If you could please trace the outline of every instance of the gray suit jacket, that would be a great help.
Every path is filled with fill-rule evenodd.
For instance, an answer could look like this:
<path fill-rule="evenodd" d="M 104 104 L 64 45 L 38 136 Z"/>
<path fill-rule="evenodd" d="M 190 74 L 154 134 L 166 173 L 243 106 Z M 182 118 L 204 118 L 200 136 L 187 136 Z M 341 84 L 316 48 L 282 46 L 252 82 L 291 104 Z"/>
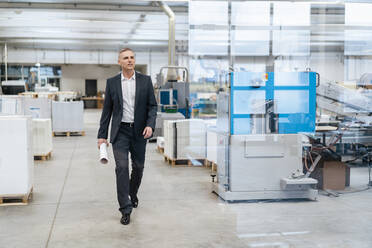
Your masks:
<path fill-rule="evenodd" d="M 145 127 L 147 126 L 151 127 L 154 132 L 157 112 L 157 104 L 154 93 L 151 77 L 135 72 L 136 85 L 134 113 L 134 127 L 137 138 L 143 138 L 142 134 Z M 114 143 L 119 130 L 123 114 L 123 101 L 121 81 L 121 75 L 120 74 L 108 79 L 106 85 L 105 98 L 100 123 L 100 127 L 98 133 L 98 138 L 102 138 L 107 139 L 108 133 L 108 126 L 112 115 L 111 125 L 110 142 Z"/>

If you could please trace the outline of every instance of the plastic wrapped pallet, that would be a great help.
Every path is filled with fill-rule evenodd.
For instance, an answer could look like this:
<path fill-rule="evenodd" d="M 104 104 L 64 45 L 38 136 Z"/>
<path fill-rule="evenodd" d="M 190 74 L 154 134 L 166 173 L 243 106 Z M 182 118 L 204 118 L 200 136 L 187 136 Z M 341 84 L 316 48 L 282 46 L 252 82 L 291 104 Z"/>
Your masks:
<path fill-rule="evenodd" d="M 216 164 L 217 164 L 217 128 L 215 127 L 208 127 L 207 130 L 207 145 L 206 154 L 207 160 Z"/>
<path fill-rule="evenodd" d="M 206 158 L 206 125 L 204 121 L 200 119 L 189 119 L 185 120 L 181 120 L 176 123 L 177 135 L 177 159 L 202 159 Z"/>
<path fill-rule="evenodd" d="M 185 116 L 182 114 L 178 112 L 176 113 L 169 113 L 159 112 L 157 113 L 156 124 L 154 134 L 153 136 L 156 137 L 160 136 L 164 136 L 163 126 L 164 120 L 176 120 L 185 119 Z"/>
<path fill-rule="evenodd" d="M 157 136 L 157 147 L 160 148 L 164 148 L 164 137 L 159 136 L 158 138 Z"/>
<path fill-rule="evenodd" d="M 82 132 L 84 127 L 83 126 L 83 101 L 66 102 L 62 102 L 52 101 L 52 126 L 53 132 Z"/>
<path fill-rule="evenodd" d="M 24 111 L 25 115 L 31 115 L 33 119 L 34 118 L 50 119 L 51 117 L 51 108 L 52 108 L 51 104 L 52 100 L 45 97 L 34 98 L 26 97 L 24 99 Z"/>
<path fill-rule="evenodd" d="M 174 124 L 178 121 L 172 120 L 165 120 L 163 124 L 164 130 L 164 155 L 168 157 L 168 158 L 175 159 L 175 153 L 176 149 L 175 145 L 176 129 L 176 124 Z"/>
<path fill-rule="evenodd" d="M 23 115 L 24 113 L 24 99 L 22 96 L 12 95 L 0 95 L 0 113 L 3 115 Z"/>
<path fill-rule="evenodd" d="M 44 156 L 51 152 L 53 147 L 52 146 L 52 136 L 51 119 L 33 119 L 32 122 L 33 144 L 33 155 L 36 156 Z"/>
<path fill-rule="evenodd" d="M 64 101 L 76 99 L 77 95 L 77 92 L 69 91 L 58 91 L 60 92 L 56 92 L 56 100 L 59 101 Z"/>
<path fill-rule="evenodd" d="M 27 116 L 22 116 L 15 115 L 11 116 L 0 116 L 0 136 L 3 140 L 0 143 L 0 196 L 26 195 L 30 193 L 33 183 L 33 153 L 32 148 L 31 117 Z"/>
<path fill-rule="evenodd" d="M 204 121 L 199 119 L 192 119 L 188 120 L 164 120 L 164 154 L 168 157 L 172 159 L 204 159 L 206 156 L 206 130 Z"/>

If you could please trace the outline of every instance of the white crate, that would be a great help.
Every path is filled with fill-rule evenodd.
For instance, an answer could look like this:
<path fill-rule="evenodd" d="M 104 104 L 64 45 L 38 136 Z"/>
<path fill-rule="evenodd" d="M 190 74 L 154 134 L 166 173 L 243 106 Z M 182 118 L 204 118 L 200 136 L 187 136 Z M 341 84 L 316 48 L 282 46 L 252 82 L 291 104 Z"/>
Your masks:
<path fill-rule="evenodd" d="M 33 164 L 32 137 L 31 130 L 32 126 L 31 117 L 27 116 L 19 116 L 15 115 L 13 116 L 0 116 L 0 136 L 2 140 L 0 143 L 0 196 L 15 195 L 27 195 L 31 190 L 33 183 Z"/>

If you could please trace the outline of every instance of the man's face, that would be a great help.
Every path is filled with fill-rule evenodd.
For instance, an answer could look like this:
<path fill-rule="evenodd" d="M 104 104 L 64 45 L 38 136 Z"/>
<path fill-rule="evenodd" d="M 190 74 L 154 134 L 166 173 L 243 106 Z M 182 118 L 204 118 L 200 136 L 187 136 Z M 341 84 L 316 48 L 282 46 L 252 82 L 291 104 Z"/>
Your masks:
<path fill-rule="evenodd" d="M 128 51 L 123 52 L 119 54 L 119 58 L 118 63 L 124 71 L 125 70 L 134 70 L 135 66 L 135 59 L 134 54 L 133 52 L 128 50 Z"/>

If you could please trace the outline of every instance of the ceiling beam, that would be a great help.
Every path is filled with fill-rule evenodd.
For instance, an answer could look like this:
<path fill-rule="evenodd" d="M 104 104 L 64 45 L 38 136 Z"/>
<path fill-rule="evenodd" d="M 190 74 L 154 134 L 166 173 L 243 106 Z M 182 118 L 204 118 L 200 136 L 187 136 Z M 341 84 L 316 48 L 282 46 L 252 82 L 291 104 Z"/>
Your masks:
<path fill-rule="evenodd" d="M 111 11 L 115 11 L 122 12 L 120 11 L 133 12 L 157 12 L 159 13 L 163 11 L 156 6 L 154 6 L 150 3 L 147 5 L 138 5 L 125 3 L 121 4 L 116 2 L 110 3 L 111 2 L 99 3 L 67 3 L 49 2 L 51 3 L 43 2 L 8 2 L 0 1 L 0 8 L 11 8 L 34 9 L 48 9 L 79 10 L 90 10 Z M 176 13 L 188 13 L 188 6 L 171 6 L 171 9 Z"/>

